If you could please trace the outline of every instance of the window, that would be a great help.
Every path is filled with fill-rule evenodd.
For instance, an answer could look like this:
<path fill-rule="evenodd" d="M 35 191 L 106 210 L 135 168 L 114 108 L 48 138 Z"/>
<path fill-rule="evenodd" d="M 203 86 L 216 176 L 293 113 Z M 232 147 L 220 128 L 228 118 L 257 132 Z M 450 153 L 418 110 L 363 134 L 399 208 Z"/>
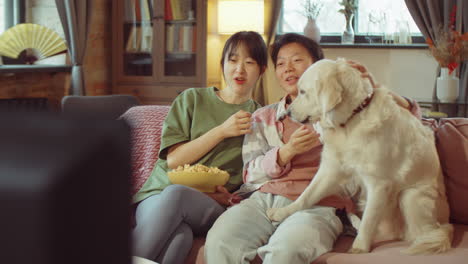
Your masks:
<path fill-rule="evenodd" d="M 0 0 L 0 34 L 9 28 L 19 23 L 23 23 L 25 21 L 24 16 L 25 12 L 24 7 L 24 0 Z"/>
<path fill-rule="evenodd" d="M 404 1 L 405 0 L 358 0 L 358 9 L 354 18 L 354 29 L 356 37 L 356 42 L 367 43 L 378 42 L 397 43 L 400 32 L 409 32 L 413 36 L 413 40 L 420 42 L 424 41 L 420 32 L 409 12 Z M 339 42 L 345 23 L 344 15 L 337 11 L 343 7 L 338 3 L 342 0 L 289 0 L 283 2 L 283 7 L 279 22 L 278 34 L 290 32 L 302 33 L 307 21 L 303 11 L 305 1 L 322 2 L 323 6 L 317 19 L 317 23 L 322 35 L 322 42 Z"/>
<path fill-rule="evenodd" d="M 6 16 L 4 6 L 4 1 L 2 0 L 0 0 L 0 34 L 2 34 L 5 30 L 5 18 Z"/>
<path fill-rule="evenodd" d="M 55 1 L 51 0 L 32 1 L 30 0 L 0 0 L 0 34 L 12 27 L 18 24 L 27 23 L 39 24 L 55 31 L 64 39 L 64 33 L 56 6 Z M 5 65 L 16 64 L 22 64 L 27 63 L 21 55 L 17 58 L 11 58 L 3 55 L 2 60 Z M 28 43 L 30 48 L 40 49 L 45 47 L 39 43 L 47 40 L 44 38 L 40 38 L 34 41 L 30 38 Z M 36 34 L 35 37 L 40 37 L 40 34 Z M 21 42 L 21 45 L 25 45 L 25 42 Z"/>

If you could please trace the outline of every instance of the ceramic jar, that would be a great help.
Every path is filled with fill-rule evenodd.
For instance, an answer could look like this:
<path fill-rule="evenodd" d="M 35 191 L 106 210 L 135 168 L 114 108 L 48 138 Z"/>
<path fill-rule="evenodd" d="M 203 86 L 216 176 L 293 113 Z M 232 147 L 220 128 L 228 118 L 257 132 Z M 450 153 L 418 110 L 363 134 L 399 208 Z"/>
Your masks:
<path fill-rule="evenodd" d="M 449 74 L 449 69 L 442 66 L 440 75 L 437 79 L 436 95 L 440 102 L 447 103 L 451 103 L 455 102 L 458 97 L 459 93 L 459 78 L 455 76 L 455 71 L 452 72 L 452 74 Z"/>
<path fill-rule="evenodd" d="M 307 23 L 304 29 L 304 35 L 313 40 L 319 43 L 321 38 L 320 31 L 319 27 L 318 27 L 315 19 L 308 19 Z"/>

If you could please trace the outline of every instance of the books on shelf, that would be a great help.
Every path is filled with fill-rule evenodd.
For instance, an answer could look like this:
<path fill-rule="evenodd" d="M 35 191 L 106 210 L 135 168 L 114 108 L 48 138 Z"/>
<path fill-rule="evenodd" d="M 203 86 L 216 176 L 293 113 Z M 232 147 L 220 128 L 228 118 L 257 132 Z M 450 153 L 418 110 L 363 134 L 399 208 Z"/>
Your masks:
<path fill-rule="evenodd" d="M 167 53 L 191 53 L 195 52 L 196 48 L 196 42 L 195 44 L 196 36 L 196 26 L 192 24 L 167 24 L 166 27 L 166 49 L 165 49 Z"/>
<path fill-rule="evenodd" d="M 193 15 L 194 11 L 192 6 L 193 0 L 164 0 L 164 18 L 166 21 L 166 31 L 165 50 L 169 53 L 194 53 L 196 49 L 196 23 Z M 153 0 L 125 0 L 124 13 L 126 24 L 128 28 L 128 37 L 126 40 L 124 50 L 128 53 L 151 53 L 153 44 L 153 30 L 151 22 L 153 19 Z"/>
<path fill-rule="evenodd" d="M 126 44 L 125 51 L 128 53 L 151 53 L 152 49 L 153 41 L 153 31 L 152 26 L 150 22 L 143 22 L 140 24 L 131 26 L 130 32 Z"/>
<path fill-rule="evenodd" d="M 165 20 L 189 20 L 194 19 L 193 14 L 192 0 L 165 0 Z"/>
<path fill-rule="evenodd" d="M 151 53 L 152 49 L 153 35 L 153 30 L 151 24 L 147 23 L 141 25 L 141 40 L 140 51 L 146 53 Z"/>
<path fill-rule="evenodd" d="M 174 19 L 172 15 L 172 11 L 170 3 L 171 0 L 165 0 L 165 8 L 164 19 L 167 20 L 172 20 Z"/>
<path fill-rule="evenodd" d="M 181 13 L 179 7 L 179 0 L 170 0 L 170 3 L 172 12 L 172 16 L 174 20 L 178 20 L 181 19 Z"/>
<path fill-rule="evenodd" d="M 127 22 L 132 22 L 136 20 L 136 15 L 135 11 L 134 0 L 126 0 L 124 6 L 124 21 Z"/>
<path fill-rule="evenodd" d="M 153 17 L 153 7 L 152 5 L 153 1 L 151 0 L 139 0 L 140 2 L 142 18 L 142 21 L 151 21 Z"/>
<path fill-rule="evenodd" d="M 138 51 L 137 36 L 137 28 L 136 26 L 132 26 L 127 41 L 125 51 L 130 53 L 134 53 Z"/>
<path fill-rule="evenodd" d="M 174 34 L 174 25 L 172 24 L 166 26 L 166 49 L 165 47 L 166 52 L 173 52 Z"/>
<path fill-rule="evenodd" d="M 152 20 L 153 14 L 153 1 L 151 0 L 125 0 L 125 7 L 124 5 L 125 10 L 124 11 L 125 21 L 129 22 L 142 21 L 148 21 Z"/>

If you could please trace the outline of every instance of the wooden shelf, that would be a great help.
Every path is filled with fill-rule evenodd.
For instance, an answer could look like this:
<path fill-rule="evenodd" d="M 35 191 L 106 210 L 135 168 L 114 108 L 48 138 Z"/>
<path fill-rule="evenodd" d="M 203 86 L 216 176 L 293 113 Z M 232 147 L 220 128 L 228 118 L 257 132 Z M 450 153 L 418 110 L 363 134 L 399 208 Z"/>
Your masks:
<path fill-rule="evenodd" d="M 68 65 L 0 65 L 0 73 L 17 73 L 38 72 L 71 72 L 72 68 L 72 66 Z"/>
<path fill-rule="evenodd" d="M 165 24 L 196 24 L 196 20 L 192 19 L 193 20 L 165 20 Z"/>

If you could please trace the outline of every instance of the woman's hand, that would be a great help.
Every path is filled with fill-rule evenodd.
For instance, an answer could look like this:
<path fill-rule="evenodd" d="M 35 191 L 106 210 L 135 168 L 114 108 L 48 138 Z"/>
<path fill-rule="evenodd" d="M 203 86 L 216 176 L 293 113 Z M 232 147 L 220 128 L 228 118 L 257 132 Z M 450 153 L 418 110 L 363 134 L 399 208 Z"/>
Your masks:
<path fill-rule="evenodd" d="M 361 77 L 366 78 L 368 78 L 371 84 L 374 89 L 375 89 L 381 86 L 380 85 L 375 83 L 373 79 L 373 77 L 371 73 L 367 71 L 366 67 L 362 65 L 357 62 L 350 60 L 346 61 L 352 67 L 360 71 L 361 73 Z M 391 91 L 389 91 L 389 92 L 397 104 L 402 107 L 411 111 L 412 107 L 411 103 L 409 101 L 395 93 Z"/>
<path fill-rule="evenodd" d="M 251 113 L 247 112 L 243 110 L 241 110 L 236 113 L 232 115 L 222 124 L 219 127 L 223 137 L 224 138 L 234 137 L 246 134 L 251 133 Z"/>
<path fill-rule="evenodd" d="M 348 60 L 347 63 L 352 67 L 356 69 L 361 72 L 361 77 L 364 78 L 368 78 L 371 84 L 374 89 L 378 88 L 380 85 L 375 83 L 374 79 L 372 75 L 367 69 L 365 66 L 357 62 L 350 60 Z"/>
<path fill-rule="evenodd" d="M 213 128 L 206 133 L 199 137 L 190 141 L 183 142 L 169 148 L 167 159 L 168 168 L 174 169 L 181 165 L 188 164 L 192 164 L 196 162 L 214 148 L 218 144 L 226 138 L 233 137 L 249 133 L 251 133 L 250 126 L 251 128 L 251 113 L 241 110 L 231 116 L 222 124 Z"/>
<path fill-rule="evenodd" d="M 219 203 L 220 205 L 225 206 L 230 206 L 237 202 L 237 203 L 243 198 L 241 198 L 234 194 L 229 193 L 229 191 L 223 186 L 216 186 L 216 192 L 212 193 L 206 193 L 206 195 L 207 195 Z"/>
<path fill-rule="evenodd" d="M 279 149 L 278 162 L 279 166 L 284 166 L 289 162 L 297 155 L 305 152 L 313 148 L 319 135 L 306 126 L 304 124 L 295 131 L 294 131 L 289 140 L 288 143 Z"/>

